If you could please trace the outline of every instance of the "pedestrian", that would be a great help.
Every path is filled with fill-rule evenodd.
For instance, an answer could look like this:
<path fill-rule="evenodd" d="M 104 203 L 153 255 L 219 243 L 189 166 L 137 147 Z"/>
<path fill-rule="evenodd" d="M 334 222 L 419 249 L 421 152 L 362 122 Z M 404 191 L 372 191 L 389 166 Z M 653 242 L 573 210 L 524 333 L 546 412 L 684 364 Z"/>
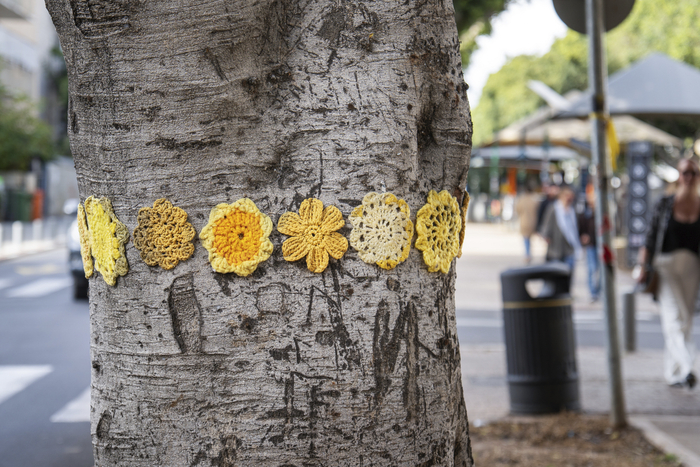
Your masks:
<path fill-rule="evenodd" d="M 515 205 L 515 211 L 518 217 L 520 232 L 523 237 L 525 252 L 525 261 L 528 265 L 532 260 L 531 249 L 531 236 L 536 232 L 537 218 L 537 213 L 540 202 L 540 197 L 535 193 L 530 184 L 526 184 L 525 193 L 521 194 L 516 200 Z"/>
<path fill-rule="evenodd" d="M 536 231 L 541 233 L 544 218 L 551 204 L 555 202 L 559 195 L 560 189 L 558 185 L 552 184 L 544 184 L 543 187 L 543 192 L 545 196 L 542 200 L 538 208 L 537 214 L 537 218 Z"/>
<path fill-rule="evenodd" d="M 700 280 L 700 196 L 697 191 L 700 180 L 700 169 L 695 161 L 683 158 L 678 165 L 679 177 L 675 194 L 664 196 L 656 205 L 644 247 L 639 250 L 638 262 L 642 267 L 637 281 L 644 284 L 653 269 L 658 276 L 658 294 L 665 345 L 664 377 L 670 386 L 694 388 L 697 378 L 693 372 L 694 356 L 694 347 L 692 333 L 692 321 Z"/>
<path fill-rule="evenodd" d="M 587 263 L 588 281 L 591 303 L 598 301 L 600 292 L 600 268 L 597 250 L 597 246 L 595 218 L 595 191 L 586 189 L 586 206 L 584 210 L 577 218 L 580 243 L 585 251 Z"/>
<path fill-rule="evenodd" d="M 573 190 L 569 186 L 564 186 L 560 190 L 557 200 L 551 204 L 544 215 L 542 229 L 540 233 L 548 244 L 546 256 L 546 261 L 558 261 L 566 263 L 570 269 L 572 282 L 576 257 L 581 255 L 581 248 L 575 211 L 573 206 L 575 197 Z"/>

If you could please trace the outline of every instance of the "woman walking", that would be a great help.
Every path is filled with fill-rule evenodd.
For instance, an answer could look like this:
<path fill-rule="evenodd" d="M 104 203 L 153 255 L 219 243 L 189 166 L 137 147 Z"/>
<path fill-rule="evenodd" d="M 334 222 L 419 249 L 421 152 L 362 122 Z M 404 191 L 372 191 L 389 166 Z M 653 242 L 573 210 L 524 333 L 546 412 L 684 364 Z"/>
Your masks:
<path fill-rule="evenodd" d="M 644 283 L 653 266 L 659 277 L 658 299 L 660 304 L 662 326 L 665 342 L 665 362 L 664 375 L 669 385 L 679 387 L 686 386 L 692 389 L 698 380 L 693 372 L 694 356 L 694 347 L 692 339 L 692 321 L 700 280 L 700 196 L 697 191 L 700 180 L 700 170 L 696 162 L 685 158 L 678 163 L 679 179 L 676 194 L 663 197 L 655 207 L 651 225 L 646 240 L 646 244 L 639 252 L 639 264 L 643 266 L 638 280 Z"/>

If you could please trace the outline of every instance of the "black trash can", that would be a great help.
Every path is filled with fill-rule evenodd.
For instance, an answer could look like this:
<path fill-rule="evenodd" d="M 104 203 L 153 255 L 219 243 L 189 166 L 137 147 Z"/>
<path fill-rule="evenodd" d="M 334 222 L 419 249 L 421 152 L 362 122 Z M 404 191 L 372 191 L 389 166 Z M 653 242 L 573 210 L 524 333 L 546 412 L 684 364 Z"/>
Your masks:
<path fill-rule="evenodd" d="M 570 290 L 570 270 L 564 263 L 548 263 L 543 265 L 506 270 L 501 274 L 505 339 L 511 412 L 521 414 L 553 413 L 565 410 L 580 411 L 579 385 L 575 351 L 575 338 L 573 326 Z M 526 281 L 543 280 L 543 288 L 537 297 L 532 297 L 525 288 Z"/>

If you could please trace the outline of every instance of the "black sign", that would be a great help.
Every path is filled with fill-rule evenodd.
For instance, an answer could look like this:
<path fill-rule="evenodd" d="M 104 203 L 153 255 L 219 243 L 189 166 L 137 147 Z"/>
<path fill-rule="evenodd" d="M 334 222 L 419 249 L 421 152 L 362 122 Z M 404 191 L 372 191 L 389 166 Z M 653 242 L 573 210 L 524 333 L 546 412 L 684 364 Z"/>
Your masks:
<path fill-rule="evenodd" d="M 653 153 L 653 145 L 649 142 L 630 142 L 627 146 L 627 164 L 630 181 L 628 191 L 627 214 L 628 240 L 628 256 L 631 265 L 637 256 L 637 252 L 644 244 L 651 217 L 650 200 L 648 182 L 648 175 Z"/>

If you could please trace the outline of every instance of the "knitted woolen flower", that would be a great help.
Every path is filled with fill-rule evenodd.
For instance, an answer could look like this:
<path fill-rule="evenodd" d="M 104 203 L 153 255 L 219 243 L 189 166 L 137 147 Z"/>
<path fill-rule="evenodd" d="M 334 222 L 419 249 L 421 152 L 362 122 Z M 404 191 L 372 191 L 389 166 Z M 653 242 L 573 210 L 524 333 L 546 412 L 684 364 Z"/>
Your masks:
<path fill-rule="evenodd" d="M 273 245 L 269 239 L 272 228 L 272 222 L 268 216 L 261 212 L 251 199 L 243 198 L 232 204 L 221 203 L 211 210 L 208 222 L 200 233 L 201 244 L 209 251 L 209 260 L 214 270 L 221 273 L 228 273 L 233 272 L 240 276 L 248 276 L 256 270 L 258 264 L 268 259 L 273 250 Z"/>
<path fill-rule="evenodd" d="M 104 198 L 95 198 L 91 196 L 85 200 L 85 211 L 87 215 L 87 221 L 91 254 L 95 260 L 95 269 L 100 272 L 106 283 L 112 286 L 116 285 L 117 276 L 124 276 L 129 270 L 125 252 L 125 246 L 129 238 L 129 232 L 126 226 L 116 218 L 110 199 Z"/>
<path fill-rule="evenodd" d="M 93 261 L 91 253 L 90 241 L 85 210 L 82 204 L 78 205 L 77 221 L 80 245 L 80 251 L 84 269 L 85 277 L 89 278 L 93 275 L 94 271 Z"/>
<path fill-rule="evenodd" d="M 462 219 L 459 205 L 456 199 L 445 190 L 441 191 L 439 194 L 432 190 L 428 193 L 428 203 L 418 211 L 416 221 L 417 238 L 415 247 L 423 252 L 423 259 L 430 272 L 440 271 L 444 273 L 448 272 L 452 261 L 459 251 L 459 237 L 462 225 Z"/>
<path fill-rule="evenodd" d="M 380 267 L 388 270 L 393 268 L 408 258 L 414 228 L 410 218 L 410 209 L 406 202 L 390 193 L 379 194 L 373 192 L 364 196 L 362 204 L 354 209 L 349 217 L 353 229 L 350 235 L 350 243 L 358 252 L 359 257 L 366 263 L 375 263 Z"/>
<path fill-rule="evenodd" d="M 465 232 L 467 219 L 467 214 L 468 208 L 470 201 L 470 197 L 469 193 L 465 192 L 462 203 L 461 212 L 462 227 L 461 228 L 459 238 L 459 250 L 457 256 L 460 259 L 462 255 L 462 250 L 465 236 Z"/>
<path fill-rule="evenodd" d="M 196 233 L 194 228 L 187 220 L 187 213 L 179 207 L 175 207 L 167 200 L 162 198 L 155 201 L 152 208 L 146 207 L 140 209 L 137 217 L 138 225 L 133 233 L 135 246 L 139 251 L 142 259 L 150 266 L 159 266 L 167 270 L 174 268 L 178 263 L 191 257 L 194 252 L 194 246 L 191 242 Z"/>
<path fill-rule="evenodd" d="M 348 249 L 348 240 L 336 231 L 345 225 L 341 212 L 334 206 L 329 206 L 324 209 L 321 201 L 314 198 L 303 200 L 299 209 L 299 214 L 292 212 L 285 213 L 280 217 L 277 227 L 278 231 L 291 237 L 283 243 L 282 248 L 284 259 L 291 262 L 306 257 L 307 267 L 311 272 L 320 273 L 324 271 L 329 261 L 329 255 L 339 260 Z"/>

